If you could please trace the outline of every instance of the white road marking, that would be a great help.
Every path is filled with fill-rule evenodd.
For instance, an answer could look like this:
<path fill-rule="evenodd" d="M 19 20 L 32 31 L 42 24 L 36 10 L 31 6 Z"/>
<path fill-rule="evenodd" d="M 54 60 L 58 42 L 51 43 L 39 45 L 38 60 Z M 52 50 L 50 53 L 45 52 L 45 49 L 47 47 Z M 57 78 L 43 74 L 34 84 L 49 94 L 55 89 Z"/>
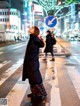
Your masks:
<path fill-rule="evenodd" d="M 76 91 L 79 98 L 80 100 L 80 73 L 76 68 L 75 66 L 71 67 L 73 66 L 67 66 L 68 73 L 74 86 Z"/>
<path fill-rule="evenodd" d="M 3 73 L 1 78 L 0 79 L 0 84 L 1 86 L 4 82 L 5 81 L 18 69 L 22 64 L 23 63 L 23 59 L 20 59 L 20 60 L 13 65 L 13 66 L 8 69 Z"/>
<path fill-rule="evenodd" d="M 52 66 L 55 66 L 53 68 L 55 72 L 55 74 L 53 72 L 51 72 L 52 71 L 52 69 L 50 69 L 51 66 L 50 65 L 51 63 L 49 64 L 48 62 L 48 67 L 49 69 L 46 70 L 46 74 L 45 74 L 45 80 L 47 80 L 48 83 L 52 86 L 50 94 L 51 95 L 50 106 L 61 106 L 60 91 L 59 91 L 59 86 L 58 86 L 58 76 L 57 75 L 56 63 L 54 63 L 54 65 L 52 65 Z M 55 77 L 56 79 L 54 80 L 52 78 L 53 75 L 55 75 Z M 49 104 L 47 103 L 46 106 L 49 106 Z M 49 61 L 50 62 L 50 61 Z M 53 62 L 52 63 L 53 63 Z"/>
<path fill-rule="evenodd" d="M 27 89 L 28 89 L 29 85 L 28 80 L 27 80 L 24 82 L 21 81 L 22 78 L 20 78 L 16 84 L 9 93 L 6 98 L 8 99 L 8 105 L 10 106 L 14 106 L 12 105 L 16 106 L 20 106 L 21 103 L 25 94 Z"/>
<path fill-rule="evenodd" d="M 13 48 L 13 49 L 17 49 L 26 45 L 27 44 L 22 44 L 24 45 L 20 45 Z"/>
<path fill-rule="evenodd" d="M 51 97 L 50 106 L 61 106 L 60 91 L 59 90 L 58 78 L 57 74 L 56 63 L 55 64 L 55 68 L 54 66 L 55 70 L 55 78 L 56 78 L 54 82 L 52 81 L 50 82 L 52 86 L 51 93 Z"/>
<path fill-rule="evenodd" d="M 74 59 L 79 63 L 80 63 L 80 59 L 75 56 L 73 56 Z"/>
<path fill-rule="evenodd" d="M 1 68 L 5 65 L 11 62 L 12 61 L 5 61 L 1 63 L 0 64 L 0 68 Z"/>
<path fill-rule="evenodd" d="M 0 55 L 4 53 L 2 52 L 0 52 Z"/>

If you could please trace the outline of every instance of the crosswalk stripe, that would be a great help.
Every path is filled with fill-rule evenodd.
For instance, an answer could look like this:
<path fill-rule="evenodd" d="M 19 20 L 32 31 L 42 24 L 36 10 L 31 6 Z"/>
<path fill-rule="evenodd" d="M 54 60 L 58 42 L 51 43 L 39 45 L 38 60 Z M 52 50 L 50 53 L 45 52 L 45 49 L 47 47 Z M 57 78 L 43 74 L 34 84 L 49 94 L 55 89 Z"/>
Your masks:
<path fill-rule="evenodd" d="M 76 91 L 79 98 L 80 100 L 80 74 L 78 70 L 77 70 L 75 66 L 71 67 L 73 66 L 67 66 L 67 69 L 72 82 L 74 86 Z"/>
<path fill-rule="evenodd" d="M 16 62 L 13 66 L 6 70 L 3 74 L 5 77 L 1 78 L 0 83 L 0 87 L 4 82 L 5 81 L 16 71 L 19 67 L 20 67 L 23 62 L 23 60 L 21 58 L 20 60 Z"/>
<path fill-rule="evenodd" d="M 9 93 L 6 98 L 8 99 L 8 102 L 9 106 L 14 106 L 12 105 L 16 106 L 20 106 L 20 105 L 25 94 L 29 86 L 28 80 L 27 80 L 24 82 L 21 81 L 22 77 L 20 77 L 20 79 L 18 81 Z"/>
<path fill-rule="evenodd" d="M 74 56 L 72 57 L 79 63 L 80 63 L 80 59 L 78 57 Z"/>
<path fill-rule="evenodd" d="M 2 52 L 0 52 L 0 55 L 4 53 Z"/>
<path fill-rule="evenodd" d="M 47 64 L 49 69 L 47 69 L 45 74 L 45 79 L 53 87 L 51 88 L 50 95 L 51 97 L 50 103 L 48 104 L 47 102 L 46 106 L 49 106 L 49 104 L 50 104 L 50 106 L 61 106 L 61 100 L 60 100 L 60 92 L 59 93 L 58 78 L 57 77 L 59 77 L 57 75 L 56 63 L 54 63 L 54 71 L 55 71 L 55 77 L 56 79 L 55 80 L 52 79 L 53 76 L 53 72 L 52 71 L 53 69 L 50 68 L 53 68 L 52 66 L 53 66 L 53 62 L 52 62 L 52 65 L 50 65 L 51 63 L 50 63 L 50 60 L 49 63 Z M 50 63 L 50 64 L 49 63 Z"/>
<path fill-rule="evenodd" d="M 52 86 L 51 93 L 51 97 L 50 106 L 61 106 L 60 91 L 59 90 L 58 78 L 57 74 L 56 63 L 55 64 L 55 78 L 56 78 L 54 82 L 52 81 L 50 82 Z"/>
<path fill-rule="evenodd" d="M 0 64 L 0 68 L 1 68 L 11 62 L 12 61 L 5 61 L 1 63 Z"/>
<path fill-rule="evenodd" d="M 13 49 L 17 49 L 26 45 L 27 44 L 22 44 L 24 45 L 20 45 L 13 48 Z"/>

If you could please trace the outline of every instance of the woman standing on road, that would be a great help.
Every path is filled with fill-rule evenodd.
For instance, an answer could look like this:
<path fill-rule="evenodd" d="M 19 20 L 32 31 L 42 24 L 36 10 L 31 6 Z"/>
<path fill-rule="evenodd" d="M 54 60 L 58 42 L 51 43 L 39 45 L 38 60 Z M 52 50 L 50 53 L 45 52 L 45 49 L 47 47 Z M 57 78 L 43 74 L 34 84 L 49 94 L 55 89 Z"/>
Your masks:
<path fill-rule="evenodd" d="M 22 80 L 24 81 L 28 78 L 31 90 L 32 93 L 27 95 L 29 96 L 27 97 L 34 97 L 41 98 L 43 101 L 44 97 L 45 99 L 47 95 L 43 85 L 42 80 L 41 74 L 39 68 L 39 56 L 38 58 L 39 54 L 39 49 L 40 47 L 44 47 L 44 43 L 43 39 L 39 36 L 37 35 L 39 35 L 39 31 L 38 27 L 34 26 L 29 29 L 30 37 L 27 47 L 24 60 L 23 69 L 23 75 Z"/>

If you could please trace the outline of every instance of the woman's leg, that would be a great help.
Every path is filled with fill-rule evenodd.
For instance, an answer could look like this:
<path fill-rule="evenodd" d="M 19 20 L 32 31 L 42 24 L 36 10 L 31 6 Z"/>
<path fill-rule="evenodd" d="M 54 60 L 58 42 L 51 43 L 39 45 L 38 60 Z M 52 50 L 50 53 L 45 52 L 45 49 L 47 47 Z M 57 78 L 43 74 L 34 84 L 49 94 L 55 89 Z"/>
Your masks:
<path fill-rule="evenodd" d="M 42 99 L 47 96 L 47 94 L 43 85 L 44 84 L 37 84 L 39 85 L 35 85 L 35 86 L 37 93 L 37 97 L 41 97 Z"/>
<path fill-rule="evenodd" d="M 45 56 L 44 60 L 48 59 L 47 58 L 47 52 L 45 52 Z"/>
<path fill-rule="evenodd" d="M 51 53 L 52 57 L 52 60 L 50 61 L 55 61 L 54 56 L 53 50 Z"/>

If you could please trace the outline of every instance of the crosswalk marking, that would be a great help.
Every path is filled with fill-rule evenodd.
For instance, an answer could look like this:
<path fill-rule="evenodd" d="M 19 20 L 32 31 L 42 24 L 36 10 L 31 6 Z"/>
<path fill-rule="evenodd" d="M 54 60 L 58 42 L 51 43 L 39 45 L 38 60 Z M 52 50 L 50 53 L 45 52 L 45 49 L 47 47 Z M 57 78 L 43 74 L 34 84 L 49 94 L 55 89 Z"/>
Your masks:
<path fill-rule="evenodd" d="M 74 86 L 76 91 L 79 98 L 80 100 L 80 74 L 78 70 L 77 70 L 75 66 L 71 67 L 73 66 L 67 66 L 67 69 L 72 82 Z"/>
<path fill-rule="evenodd" d="M 56 66 L 56 62 L 55 64 L 55 78 L 56 78 L 54 82 L 52 81 L 50 82 L 52 86 L 51 93 L 51 97 L 50 106 L 61 106 L 60 94 L 58 80 L 57 71 Z"/>
<path fill-rule="evenodd" d="M 23 59 L 20 59 L 20 60 L 13 65 L 13 66 L 6 70 L 3 74 L 5 77 L 2 77 L 0 81 L 0 87 L 3 83 L 3 82 L 7 80 L 18 68 L 22 65 L 23 61 Z"/>
<path fill-rule="evenodd" d="M 20 106 L 20 105 L 25 94 L 27 89 L 28 89 L 29 85 L 28 80 L 27 80 L 24 82 L 21 81 L 22 77 L 21 77 L 13 88 L 9 93 L 6 98 L 8 98 L 8 100 L 9 106 L 14 106 L 12 105 L 16 106 Z"/>
<path fill-rule="evenodd" d="M 12 61 L 2 61 L 4 62 L 0 63 L 0 68 L 1 68 L 5 65 L 11 62 Z"/>
<path fill-rule="evenodd" d="M 24 45 L 20 45 L 13 48 L 13 49 L 17 49 L 26 45 L 27 44 L 22 44 Z"/>
<path fill-rule="evenodd" d="M 4 53 L 2 52 L 0 52 L 0 55 Z"/>
<path fill-rule="evenodd" d="M 49 102 L 45 104 L 47 105 L 45 106 L 61 106 L 61 101 L 59 87 L 58 80 L 57 71 L 56 64 L 56 60 L 55 62 L 51 62 L 49 61 L 51 60 L 47 61 L 47 66 L 48 68 L 46 70 L 45 77 L 45 81 L 51 85 L 52 87 L 50 92 L 50 96 L 51 98 Z M 9 106 L 11 106 L 15 105 L 16 106 L 20 106 L 21 103 L 27 90 L 28 90 L 29 84 L 27 79 L 25 82 L 22 82 L 21 80 L 22 76 L 16 83 L 9 93 L 6 98 L 8 98 L 8 100 Z M 79 99 L 80 99 L 80 74 L 76 68 L 75 66 L 66 66 L 70 77 L 73 84 L 78 95 Z M 22 64 L 23 63 L 23 59 L 21 59 L 18 61 L 11 67 L 3 73 L 5 76 L 5 78 L 1 78 L 0 85 L 4 84 L 2 83 L 4 82 L 19 68 Z M 52 78 L 53 76 L 54 75 L 55 75 L 55 78 L 57 79 L 53 80 Z M 52 70 L 53 69 L 55 70 L 55 74 L 54 74 L 53 73 Z M 2 63 L 7 64 L 7 61 L 3 61 L 5 62 Z M 10 61 L 8 61 L 8 62 L 12 62 Z"/>
<path fill-rule="evenodd" d="M 53 61 L 51 65 L 51 63 L 47 61 L 47 65 L 48 69 L 46 71 L 45 75 L 45 79 L 52 87 L 50 92 L 51 98 L 50 102 L 50 106 L 61 106 L 60 94 L 59 89 L 58 83 L 58 79 L 57 76 L 58 78 L 57 74 L 56 63 L 54 63 L 54 68 L 53 65 Z M 53 71 L 52 73 L 53 68 L 55 72 L 55 78 L 57 79 L 54 80 L 52 79 L 53 75 Z M 46 104 L 46 106 L 49 106 L 49 104 Z M 51 70 L 51 68 L 52 68 L 52 69 Z"/>
<path fill-rule="evenodd" d="M 72 57 L 80 64 L 80 59 L 75 56 Z"/>

